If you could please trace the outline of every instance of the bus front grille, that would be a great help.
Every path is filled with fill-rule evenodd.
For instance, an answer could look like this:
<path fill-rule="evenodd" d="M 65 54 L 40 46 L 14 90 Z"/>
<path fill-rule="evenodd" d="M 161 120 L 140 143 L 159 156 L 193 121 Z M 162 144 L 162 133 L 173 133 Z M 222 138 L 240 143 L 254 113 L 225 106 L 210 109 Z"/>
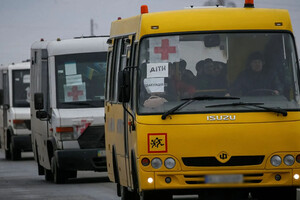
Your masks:
<path fill-rule="evenodd" d="M 229 162 L 223 163 L 219 162 L 215 157 L 183 157 L 182 160 L 185 166 L 194 167 L 210 167 L 229 166 L 241 166 L 260 165 L 263 161 L 265 156 L 261 155 L 257 155 L 259 156 L 233 156 L 227 161 Z"/>
<path fill-rule="evenodd" d="M 265 174 L 261 173 L 254 174 L 248 173 L 250 174 L 243 174 L 243 182 L 244 184 L 248 184 L 261 183 L 263 179 L 263 175 Z M 201 184 L 206 184 L 205 177 L 205 175 L 184 175 L 186 185 L 187 184 L 194 184 L 192 185 Z"/>
<path fill-rule="evenodd" d="M 79 143 L 81 149 L 100 148 L 105 148 L 105 141 L 104 130 L 104 126 L 89 126 L 82 134 L 78 139 L 78 143 Z"/>

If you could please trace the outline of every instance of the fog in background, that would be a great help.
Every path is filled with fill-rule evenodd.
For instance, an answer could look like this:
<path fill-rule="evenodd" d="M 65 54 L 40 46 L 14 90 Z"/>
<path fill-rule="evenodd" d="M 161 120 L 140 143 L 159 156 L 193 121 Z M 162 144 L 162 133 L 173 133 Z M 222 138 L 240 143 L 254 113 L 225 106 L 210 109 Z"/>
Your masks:
<path fill-rule="evenodd" d="M 91 19 L 93 19 L 94 25 L 93 31 L 94 35 L 109 35 L 111 22 L 120 17 L 124 18 L 140 14 L 140 6 L 146 4 L 149 8 L 149 12 L 154 12 L 170 10 L 178 10 L 191 5 L 198 6 L 222 4 L 228 7 L 243 7 L 244 0 L 149 0 L 0 0 L 0 64 L 8 64 L 14 62 L 19 62 L 30 58 L 30 48 L 33 42 L 37 41 L 43 38 L 46 40 L 54 40 L 58 38 L 65 39 L 81 36 L 89 36 L 91 33 Z M 280 8 L 289 10 L 298 47 L 300 49 L 300 0 L 254 0 L 255 7 L 260 8 Z"/>

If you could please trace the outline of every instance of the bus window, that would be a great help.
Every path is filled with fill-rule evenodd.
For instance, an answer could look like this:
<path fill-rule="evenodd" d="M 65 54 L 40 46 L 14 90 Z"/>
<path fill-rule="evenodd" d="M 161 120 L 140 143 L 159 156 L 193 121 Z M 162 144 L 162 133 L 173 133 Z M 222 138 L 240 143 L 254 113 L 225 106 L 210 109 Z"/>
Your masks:
<path fill-rule="evenodd" d="M 111 100 L 110 96 L 109 96 L 111 88 L 109 83 L 110 83 L 111 78 L 112 74 L 111 72 L 112 66 L 112 52 L 110 52 L 112 51 L 108 52 L 108 62 L 107 73 L 106 78 L 107 76 L 106 83 L 106 100 Z"/>
<path fill-rule="evenodd" d="M 118 73 L 120 65 L 120 61 L 121 53 L 120 55 L 121 49 L 122 40 L 120 39 L 118 39 L 114 42 L 116 42 L 115 51 L 115 55 L 113 57 L 114 59 L 112 68 L 113 72 L 112 70 L 114 77 L 113 75 L 111 83 L 112 91 L 112 100 L 115 102 L 117 102 L 117 97 L 118 91 L 117 93 L 118 77 Z"/>
<path fill-rule="evenodd" d="M 248 102 L 255 102 L 259 101 L 272 107 L 282 107 L 286 109 L 299 108 L 296 98 L 298 91 L 298 86 L 293 85 L 296 79 L 296 60 L 294 47 L 292 45 L 292 37 L 287 33 L 224 33 L 220 34 L 205 34 L 177 35 L 158 37 L 148 37 L 141 41 L 139 69 L 140 67 L 139 111 L 142 113 L 159 113 L 167 111 L 178 104 L 182 98 L 186 98 L 198 96 L 237 96 Z M 178 111 L 179 112 L 215 112 L 220 110 L 237 111 L 245 111 L 245 108 L 206 108 L 207 102 L 198 101 Z M 258 72 L 252 70 L 250 60 L 255 53 L 254 60 L 261 59 L 262 69 Z"/>

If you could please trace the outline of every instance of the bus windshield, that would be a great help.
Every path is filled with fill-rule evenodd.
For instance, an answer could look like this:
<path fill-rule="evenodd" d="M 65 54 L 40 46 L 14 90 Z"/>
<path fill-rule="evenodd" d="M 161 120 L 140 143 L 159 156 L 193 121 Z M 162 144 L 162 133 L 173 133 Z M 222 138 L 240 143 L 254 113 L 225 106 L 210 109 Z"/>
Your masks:
<path fill-rule="evenodd" d="M 138 90 L 138 114 L 159 114 L 164 113 L 177 106 L 188 99 L 197 99 L 176 110 L 176 113 L 195 113 L 264 111 L 255 104 L 273 108 L 278 108 L 286 110 L 300 110 L 298 75 L 298 62 L 295 51 L 294 40 L 289 32 L 245 32 L 243 33 L 233 33 L 189 34 L 162 36 L 153 36 L 142 39 L 140 46 Z M 218 98 L 219 97 L 238 97 L 230 99 Z"/>
<path fill-rule="evenodd" d="M 99 107 L 103 107 L 104 103 L 104 86 L 105 82 L 106 62 L 106 52 L 102 52 L 98 53 L 85 53 L 66 55 L 55 56 L 56 83 L 57 104 L 57 108 L 76 108 Z"/>
<path fill-rule="evenodd" d="M 30 107 L 30 103 L 29 105 L 30 99 L 30 70 L 28 69 L 24 70 L 14 70 L 12 71 L 13 81 L 13 106 L 16 107 Z"/>

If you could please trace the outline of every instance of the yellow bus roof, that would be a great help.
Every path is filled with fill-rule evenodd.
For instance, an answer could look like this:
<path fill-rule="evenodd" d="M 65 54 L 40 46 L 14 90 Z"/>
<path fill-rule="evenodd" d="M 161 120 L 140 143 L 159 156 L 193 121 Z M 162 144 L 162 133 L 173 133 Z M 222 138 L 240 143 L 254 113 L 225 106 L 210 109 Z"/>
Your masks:
<path fill-rule="evenodd" d="M 111 29 L 111 37 L 133 33 L 137 33 L 137 38 L 150 34 L 168 33 L 177 32 L 210 31 L 220 31 L 243 30 L 287 30 L 292 32 L 292 26 L 290 20 L 289 14 L 287 10 L 279 9 L 244 8 L 211 8 L 189 9 L 182 10 L 151 13 L 144 14 L 116 21 L 112 22 Z"/>

